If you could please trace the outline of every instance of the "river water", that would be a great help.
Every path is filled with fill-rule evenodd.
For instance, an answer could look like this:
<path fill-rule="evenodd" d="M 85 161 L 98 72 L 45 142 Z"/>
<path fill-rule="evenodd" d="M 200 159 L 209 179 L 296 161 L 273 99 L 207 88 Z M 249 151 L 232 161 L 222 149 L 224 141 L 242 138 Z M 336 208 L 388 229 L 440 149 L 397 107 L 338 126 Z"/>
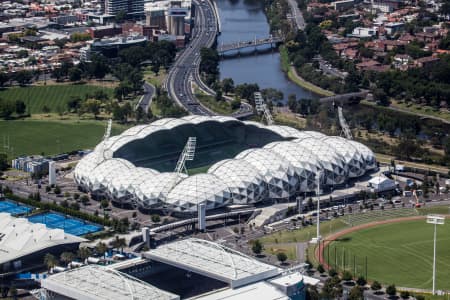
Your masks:
<path fill-rule="evenodd" d="M 295 94 L 297 99 L 308 98 L 316 98 L 314 94 L 304 89 L 289 81 L 287 77 L 281 68 L 280 56 L 277 51 L 270 51 L 263 54 L 253 54 L 221 60 L 219 67 L 220 69 L 220 78 L 232 78 L 235 84 L 250 83 L 257 83 L 261 89 L 268 88 L 274 88 L 283 92 L 285 102 L 290 94 Z M 261 38 L 268 37 L 270 30 L 268 22 L 263 10 L 262 1 L 254 0 L 213 0 L 216 1 L 219 12 L 221 24 L 221 35 L 218 36 L 218 44 L 231 42 L 251 40 L 255 38 Z"/>

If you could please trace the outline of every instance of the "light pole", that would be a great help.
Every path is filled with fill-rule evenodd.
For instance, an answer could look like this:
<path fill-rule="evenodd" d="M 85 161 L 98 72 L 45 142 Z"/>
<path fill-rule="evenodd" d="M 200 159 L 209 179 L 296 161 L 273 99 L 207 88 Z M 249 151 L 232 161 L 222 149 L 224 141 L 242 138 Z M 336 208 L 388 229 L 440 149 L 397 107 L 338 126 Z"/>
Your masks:
<path fill-rule="evenodd" d="M 317 180 L 317 218 L 317 236 L 316 234 L 317 242 L 319 243 L 321 238 L 320 233 L 320 185 L 321 171 L 318 171 L 316 175 L 317 176 L 316 180 Z"/>
<path fill-rule="evenodd" d="M 433 276 L 432 280 L 433 280 L 432 294 L 435 295 L 435 289 L 436 269 L 436 225 L 443 225 L 445 220 L 446 219 L 442 216 L 434 215 L 427 215 L 427 223 L 430 224 L 434 224 L 434 242 L 433 261 Z"/>

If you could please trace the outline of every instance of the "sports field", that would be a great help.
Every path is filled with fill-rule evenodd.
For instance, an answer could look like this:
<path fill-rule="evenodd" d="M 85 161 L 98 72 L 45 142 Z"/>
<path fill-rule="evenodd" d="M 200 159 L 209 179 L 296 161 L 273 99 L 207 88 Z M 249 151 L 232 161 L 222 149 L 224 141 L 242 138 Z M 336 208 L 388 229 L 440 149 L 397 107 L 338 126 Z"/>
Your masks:
<path fill-rule="evenodd" d="M 102 90 L 112 98 L 113 93 L 113 89 L 109 88 L 90 85 L 51 85 L 47 86 L 39 86 L 17 87 L 0 90 L 0 99 L 23 100 L 27 107 L 27 111 L 32 114 L 41 113 L 43 112 L 43 107 L 46 106 L 54 113 L 58 112 L 58 109 L 67 110 L 67 103 L 71 98 L 72 96 L 84 99 L 86 94 L 92 94 L 98 90 Z"/>
<path fill-rule="evenodd" d="M 330 266 L 341 270 L 348 270 L 357 275 L 365 275 L 366 271 L 365 262 L 367 256 L 367 275 L 369 280 L 377 280 L 385 284 L 395 283 L 398 287 L 411 287 L 425 289 L 432 289 L 433 235 L 434 225 L 427 224 L 424 218 L 420 220 L 408 221 L 380 225 L 359 230 L 339 237 L 337 241 L 331 242 L 324 252 L 324 258 Z M 437 235 L 437 289 L 450 289 L 450 224 L 448 219 L 447 224 L 442 226 L 438 226 Z"/>
<path fill-rule="evenodd" d="M 74 150 L 91 148 L 98 144 L 104 134 L 106 123 L 98 121 L 51 121 L 17 120 L 15 121 L 0 121 L 0 152 L 4 152 L 4 139 L 9 136 L 10 152 L 6 151 L 9 157 L 25 154 L 39 154 L 43 153 L 46 155 L 62 153 Z M 125 130 L 125 126 L 121 126 L 113 125 L 112 135 L 117 134 Z"/>

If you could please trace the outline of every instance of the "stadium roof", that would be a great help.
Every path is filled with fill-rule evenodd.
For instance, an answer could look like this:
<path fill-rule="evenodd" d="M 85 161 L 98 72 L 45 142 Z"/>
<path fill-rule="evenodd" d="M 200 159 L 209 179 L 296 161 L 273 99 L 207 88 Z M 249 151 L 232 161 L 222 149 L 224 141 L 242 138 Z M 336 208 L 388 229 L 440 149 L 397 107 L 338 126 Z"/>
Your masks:
<path fill-rule="evenodd" d="M 60 245 L 76 243 L 82 242 L 87 240 L 66 233 L 60 229 L 49 229 L 43 224 L 30 222 L 24 218 L 16 218 L 7 213 L 0 213 L 0 264 L 25 256 L 44 249 Z"/>
<path fill-rule="evenodd" d="M 179 296 L 166 292 L 126 274 L 108 267 L 93 265 L 83 267 L 74 269 L 50 276 L 41 282 L 41 286 L 46 289 L 55 293 L 74 299 L 78 299 L 82 300 L 87 299 L 91 300 L 132 299 L 172 300 L 180 299 Z"/>
<path fill-rule="evenodd" d="M 259 281 L 275 276 L 281 273 L 281 269 L 274 266 L 263 263 L 236 251 L 216 243 L 200 239 L 190 238 L 189 239 L 178 241 L 164 245 L 143 254 L 147 258 L 158 261 L 183 269 L 190 271 L 228 283 L 233 288 Z"/>

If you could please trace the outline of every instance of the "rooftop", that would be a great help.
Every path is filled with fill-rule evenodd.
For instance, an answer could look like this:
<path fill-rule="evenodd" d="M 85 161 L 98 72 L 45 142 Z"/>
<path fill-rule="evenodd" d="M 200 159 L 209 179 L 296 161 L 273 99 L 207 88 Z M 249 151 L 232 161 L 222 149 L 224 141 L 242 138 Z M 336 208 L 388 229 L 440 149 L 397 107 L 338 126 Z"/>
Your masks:
<path fill-rule="evenodd" d="M 178 300 L 179 296 L 166 292 L 126 274 L 110 268 L 94 265 L 90 265 L 83 267 L 74 269 L 61 273 L 50 276 L 41 282 L 42 287 L 55 293 L 75 299 L 89 299 L 94 300 L 109 299 L 141 299 L 164 300 Z"/>
<path fill-rule="evenodd" d="M 282 271 L 277 267 L 263 263 L 236 251 L 216 243 L 194 238 L 190 238 L 163 245 L 150 251 L 144 253 L 144 257 L 171 265 L 179 268 L 184 269 L 228 283 L 233 288 L 276 276 Z"/>
<path fill-rule="evenodd" d="M 78 243 L 85 241 L 86 240 L 66 233 L 61 229 L 49 229 L 43 224 L 37 223 L 35 224 L 30 222 L 24 218 L 16 218 L 7 213 L 0 213 L 0 264 L 22 257 L 47 248 L 65 244 Z"/>

